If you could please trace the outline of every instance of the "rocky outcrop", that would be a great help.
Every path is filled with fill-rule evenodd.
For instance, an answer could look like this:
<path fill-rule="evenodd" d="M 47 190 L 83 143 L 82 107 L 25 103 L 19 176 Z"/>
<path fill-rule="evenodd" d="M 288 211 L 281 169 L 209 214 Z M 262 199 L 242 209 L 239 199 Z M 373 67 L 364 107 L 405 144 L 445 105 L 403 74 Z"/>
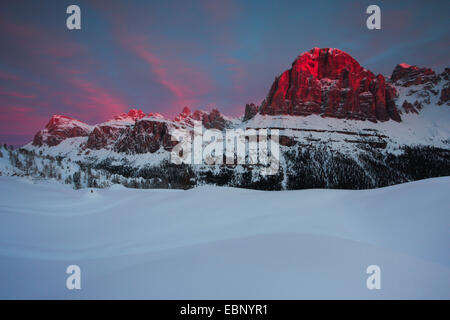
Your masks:
<path fill-rule="evenodd" d="M 445 68 L 444 72 L 438 75 L 431 68 L 421 68 L 403 63 L 396 66 L 391 76 L 390 81 L 396 88 L 403 91 L 405 96 L 409 99 L 408 103 L 420 106 L 424 104 L 431 104 L 437 95 L 437 104 L 440 105 L 445 104 L 450 105 L 449 97 L 450 97 L 450 68 Z M 403 104 L 404 110 L 408 113 L 411 109 L 408 104 Z M 415 108 L 417 110 L 421 109 Z"/>
<path fill-rule="evenodd" d="M 88 140 L 86 144 L 86 148 L 99 150 L 100 149 L 109 149 L 115 144 L 117 140 L 125 131 L 129 126 L 134 125 L 136 121 L 145 117 L 145 113 L 141 110 L 132 109 L 127 113 L 123 113 L 111 120 L 95 126 L 89 136 Z"/>
<path fill-rule="evenodd" d="M 214 129 L 223 130 L 230 125 L 230 121 L 226 120 L 222 114 L 215 108 L 209 113 L 204 111 L 198 110 L 194 111 L 192 114 L 191 111 L 188 107 L 184 107 L 181 113 L 176 117 L 175 116 L 175 121 L 190 126 L 194 126 L 194 121 L 198 121 L 202 122 L 202 125 L 207 129 Z"/>
<path fill-rule="evenodd" d="M 438 103 L 441 104 L 449 104 L 450 100 L 450 86 L 443 88 L 441 92 L 440 99 Z"/>
<path fill-rule="evenodd" d="M 210 113 L 196 110 L 193 114 L 188 107 L 184 107 L 181 113 L 175 118 L 173 122 L 164 118 L 158 114 L 150 114 L 147 116 L 139 110 L 132 110 L 126 115 L 122 115 L 114 120 L 96 126 L 90 135 L 85 148 L 94 149 L 110 148 L 115 151 L 130 154 L 154 153 L 161 148 L 170 151 L 177 142 L 171 140 L 170 132 L 176 125 L 184 127 L 192 127 L 195 121 L 201 121 L 203 125 L 206 129 L 213 129 L 224 130 L 229 123 L 217 109 L 213 109 Z"/>
<path fill-rule="evenodd" d="M 35 136 L 32 144 L 35 146 L 41 146 L 45 145 L 50 147 L 55 146 L 62 142 L 64 139 L 70 138 L 88 136 L 92 128 L 88 125 L 80 121 L 74 119 L 70 117 L 61 115 L 53 115 L 52 117 L 44 129 L 39 131 Z"/>
<path fill-rule="evenodd" d="M 413 104 L 405 100 L 402 105 L 403 110 L 404 108 L 405 113 L 413 113 L 418 114 L 418 110 L 422 109 L 421 108 L 421 106 L 417 101 Z"/>
<path fill-rule="evenodd" d="M 440 98 L 438 102 L 439 105 L 445 104 L 450 106 L 450 68 L 445 68 L 444 73 L 443 71 L 440 75 L 440 78 L 445 81 L 446 81 L 446 83 L 443 87 L 440 94 Z"/>
<path fill-rule="evenodd" d="M 394 100 L 396 90 L 387 83 L 382 75 L 375 76 L 372 72 L 361 67 L 358 62 L 345 52 L 337 49 L 323 49 L 315 48 L 310 51 L 302 54 L 292 63 L 292 68 L 286 71 L 276 78 L 268 94 L 259 111 L 261 114 L 274 115 L 293 115 L 304 116 L 315 114 L 330 117 L 376 121 L 385 121 L 391 119 L 397 121 L 401 120 L 396 108 Z"/>
<path fill-rule="evenodd" d="M 108 149 L 110 145 L 114 143 L 123 132 L 126 129 L 123 127 L 112 126 L 104 125 L 97 125 L 94 129 L 89 136 L 86 146 L 86 148 L 99 150 L 100 149 Z"/>
<path fill-rule="evenodd" d="M 396 66 L 392 74 L 390 79 L 392 83 L 406 87 L 414 85 L 427 84 L 436 84 L 439 79 L 433 70 L 428 68 L 420 68 L 416 66 L 412 66 L 405 63 L 403 63 Z"/>
<path fill-rule="evenodd" d="M 244 117 L 243 120 L 246 121 L 254 117 L 258 112 L 258 108 L 255 104 L 251 103 L 252 104 L 246 104 L 244 113 Z"/>
<path fill-rule="evenodd" d="M 224 116 L 218 111 L 219 110 L 214 108 L 209 114 L 204 114 L 202 118 L 203 126 L 208 129 L 217 129 L 222 131 L 223 130 L 229 125 L 229 121 L 225 120 Z"/>
<path fill-rule="evenodd" d="M 135 121 L 139 119 L 141 119 L 146 116 L 144 112 L 140 109 L 132 109 L 127 113 L 129 114 L 123 114 L 117 118 L 115 119 L 125 118 L 129 118 Z"/>
<path fill-rule="evenodd" d="M 134 126 L 128 127 L 114 146 L 114 150 L 117 152 L 121 152 L 129 154 L 140 154 L 149 152 L 153 153 L 157 151 L 162 147 L 167 150 L 171 150 L 173 145 L 177 143 L 171 141 L 171 137 L 169 133 L 169 128 L 167 122 L 153 120 L 145 118 L 147 119 L 138 120 Z"/>

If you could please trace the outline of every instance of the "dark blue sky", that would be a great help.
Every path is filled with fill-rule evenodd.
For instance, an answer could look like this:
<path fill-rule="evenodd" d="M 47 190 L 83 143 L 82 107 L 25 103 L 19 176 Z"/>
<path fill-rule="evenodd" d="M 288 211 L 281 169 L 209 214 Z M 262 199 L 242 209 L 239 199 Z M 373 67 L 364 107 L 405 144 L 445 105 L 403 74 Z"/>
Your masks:
<path fill-rule="evenodd" d="M 101 122 L 132 107 L 169 116 L 176 115 L 186 104 L 193 109 L 210 109 L 215 106 L 226 115 L 241 115 L 247 102 L 260 103 L 267 93 L 274 78 L 289 67 L 297 55 L 314 47 L 334 47 L 348 52 L 364 66 L 374 72 L 389 75 L 397 63 L 403 62 L 432 68 L 439 72 L 449 64 L 450 22 L 450 1 L 328 1 L 246 0 L 152 1 L 148 0 L 108 1 L 68 1 L 56 0 L 25 1 L 15 0 L 2 3 L 0 11 L 0 141 L 18 145 L 30 141 L 37 130 L 44 126 L 52 114 L 65 114 L 89 123 Z M 82 30 L 70 31 L 66 29 L 66 7 L 71 4 L 80 5 L 82 15 Z M 381 30 L 367 30 L 366 25 L 366 7 L 374 3 L 381 7 Z"/>

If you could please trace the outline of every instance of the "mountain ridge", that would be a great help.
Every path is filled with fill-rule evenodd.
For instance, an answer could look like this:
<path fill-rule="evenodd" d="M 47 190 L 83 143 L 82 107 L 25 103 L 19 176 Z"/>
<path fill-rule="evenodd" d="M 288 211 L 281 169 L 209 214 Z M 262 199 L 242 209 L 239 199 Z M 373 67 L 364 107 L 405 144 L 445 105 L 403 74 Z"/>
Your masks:
<path fill-rule="evenodd" d="M 419 101 L 409 102 L 408 100 L 398 101 L 399 92 L 396 86 L 409 87 L 416 85 L 425 85 L 424 90 L 431 90 L 441 79 L 448 80 L 449 72 L 448 67 L 439 76 L 430 68 L 421 68 L 403 63 L 397 65 L 388 79 L 380 74 L 376 75 L 362 66 L 346 52 L 333 48 L 314 48 L 299 55 L 292 64 L 292 68 L 284 72 L 275 79 L 267 96 L 259 107 L 252 103 L 245 105 L 243 121 L 248 121 L 257 114 L 268 115 L 282 115 L 305 116 L 315 114 L 325 117 L 332 117 L 344 119 L 367 120 L 374 122 L 392 120 L 400 122 L 402 113 L 418 113 L 424 105 Z M 102 133 L 106 140 L 116 138 L 116 133 L 112 132 L 113 125 L 118 126 L 126 126 L 144 118 L 159 118 L 175 122 L 191 125 L 193 120 L 202 122 L 206 128 L 222 130 L 230 125 L 230 121 L 215 108 L 210 112 L 197 110 L 193 112 L 186 106 L 173 120 L 156 113 L 145 114 L 141 109 L 131 109 L 127 114 L 123 113 L 110 120 L 92 126 L 94 133 L 87 147 L 98 148 L 105 147 L 105 143 L 100 143 Z M 449 104 L 450 86 L 448 82 L 440 91 L 440 99 L 438 104 Z M 60 123 L 54 122 L 53 117 L 45 128 L 49 131 L 54 130 L 58 136 L 62 133 L 57 127 Z M 67 137 L 84 136 L 86 131 L 76 129 L 67 133 Z M 37 132 L 32 145 L 40 146 L 46 143 Z M 54 146 L 61 137 L 50 140 L 49 146 Z M 74 122 L 74 127 L 79 126 Z M 82 122 L 69 117 L 75 121 Z"/>
<path fill-rule="evenodd" d="M 230 118 L 222 115 L 217 108 L 208 112 L 199 110 L 191 111 L 187 106 L 173 120 L 156 113 L 145 113 L 136 108 L 97 125 L 89 125 L 69 117 L 58 115 L 52 117 L 44 129 L 37 132 L 32 142 L 20 149 L 27 154 L 40 155 L 70 163 L 67 170 L 61 172 L 61 177 L 74 183 L 74 174 L 84 170 L 100 172 L 94 179 L 90 173 L 85 173 L 85 182 L 78 186 L 105 185 L 115 182 L 133 186 L 145 183 L 145 187 L 158 187 L 169 188 L 211 184 L 275 190 L 317 187 L 322 188 L 370 188 L 443 175 L 450 175 L 450 91 L 449 67 L 438 75 L 432 70 L 402 63 L 396 66 L 389 78 L 375 74 L 359 65 L 349 54 L 337 49 L 315 48 L 296 57 L 291 68 L 276 78 L 266 98 L 260 105 L 246 104 L 242 117 Z M 170 152 L 176 143 L 170 134 L 176 129 L 186 129 L 192 133 L 195 121 L 201 122 L 204 129 L 215 129 L 221 132 L 236 129 L 279 129 L 280 171 L 274 177 L 261 177 L 259 165 L 175 165 L 170 162 Z M 14 162 L 20 166 L 20 156 L 12 155 Z M 42 175 L 43 167 L 36 166 L 36 174 Z M 3 171 L 21 173 L 12 169 Z"/>

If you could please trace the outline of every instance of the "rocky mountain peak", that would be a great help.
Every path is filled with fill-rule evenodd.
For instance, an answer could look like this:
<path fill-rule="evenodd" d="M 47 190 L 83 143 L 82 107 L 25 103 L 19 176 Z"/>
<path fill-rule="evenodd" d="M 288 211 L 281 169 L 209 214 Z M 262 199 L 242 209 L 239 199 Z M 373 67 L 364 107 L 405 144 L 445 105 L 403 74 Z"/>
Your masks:
<path fill-rule="evenodd" d="M 46 145 L 49 146 L 54 146 L 58 144 L 67 138 L 79 137 L 88 135 L 92 129 L 89 125 L 80 121 L 67 116 L 61 115 L 53 115 L 50 120 L 47 124 L 44 129 L 37 132 L 33 140 L 33 145 L 38 146 Z"/>
<path fill-rule="evenodd" d="M 397 65 L 393 71 L 391 76 L 390 81 L 398 85 L 409 87 L 409 86 L 422 84 L 431 83 L 435 84 L 438 80 L 436 73 L 430 68 L 421 68 L 404 63 L 402 63 Z"/>
<path fill-rule="evenodd" d="M 303 116 L 314 114 L 330 117 L 376 121 L 385 121 L 391 119 L 397 121 L 401 120 L 396 109 L 394 99 L 395 90 L 387 83 L 382 75 L 375 76 L 371 71 L 365 69 L 350 55 L 338 49 L 324 48 L 315 48 L 302 54 L 293 62 L 292 67 L 276 78 L 268 94 L 259 111 L 261 114 L 276 115 L 288 115 Z"/>

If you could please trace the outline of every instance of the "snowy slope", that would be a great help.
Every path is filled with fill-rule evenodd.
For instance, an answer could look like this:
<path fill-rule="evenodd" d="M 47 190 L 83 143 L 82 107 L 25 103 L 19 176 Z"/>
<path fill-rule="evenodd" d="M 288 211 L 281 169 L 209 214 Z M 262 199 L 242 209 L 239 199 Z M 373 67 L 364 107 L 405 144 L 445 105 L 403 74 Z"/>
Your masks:
<path fill-rule="evenodd" d="M 356 191 L 330 190 L 311 190 L 268 192 L 228 188 L 200 187 L 188 191 L 172 190 L 133 190 L 116 185 L 110 188 L 76 190 L 52 181 L 41 181 L 36 184 L 30 180 L 14 177 L 0 177 L 0 298 L 205 298 L 274 299 L 317 298 L 402 298 L 450 298 L 450 201 L 448 197 L 450 177 L 437 178 L 372 190 Z M 82 290 L 69 291 L 65 287 L 65 268 L 71 264 L 80 265 L 82 272 Z M 366 267 L 373 264 L 381 266 L 382 290 L 366 289 Z"/>
<path fill-rule="evenodd" d="M 301 143 L 307 143 L 311 145 L 325 146 L 331 150 L 335 150 L 352 155 L 361 151 L 358 146 L 353 143 L 349 143 L 349 140 L 362 141 L 386 142 L 386 147 L 382 152 L 398 154 L 402 152 L 402 148 L 406 146 L 431 146 L 448 150 L 450 146 L 450 113 L 445 106 L 428 106 L 419 114 L 403 114 L 401 123 L 390 121 L 374 123 L 367 121 L 350 120 L 330 118 L 326 118 L 316 115 L 311 115 L 306 117 L 257 115 L 248 122 L 240 123 L 235 123 L 233 127 L 245 129 L 250 128 L 275 128 L 280 129 L 280 135 L 290 137 Z M 76 161 L 87 161 L 94 158 L 97 163 L 109 158 L 118 160 L 127 159 L 136 169 L 148 164 L 158 165 L 164 160 L 170 161 L 170 152 L 161 148 L 158 152 L 133 155 L 119 153 L 106 149 L 83 151 L 83 146 L 87 141 L 87 137 L 67 138 L 57 146 L 50 147 L 44 146 L 38 147 L 28 144 L 23 148 L 54 156 L 64 156 Z M 168 120 L 152 118 L 152 121 L 159 121 L 173 124 Z"/>

